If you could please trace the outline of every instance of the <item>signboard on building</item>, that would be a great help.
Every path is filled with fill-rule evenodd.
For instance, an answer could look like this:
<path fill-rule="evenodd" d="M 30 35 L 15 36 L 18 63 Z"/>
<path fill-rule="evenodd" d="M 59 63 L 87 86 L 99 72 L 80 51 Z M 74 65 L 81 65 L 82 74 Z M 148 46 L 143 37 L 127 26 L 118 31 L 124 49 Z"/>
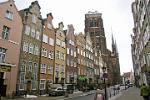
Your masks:
<path fill-rule="evenodd" d="M 11 67 L 17 66 L 12 64 L 6 63 L 0 63 L 0 72 L 10 72 L 11 71 Z"/>
<path fill-rule="evenodd" d="M 11 66 L 6 66 L 0 65 L 0 72 L 10 72 L 11 70 Z"/>

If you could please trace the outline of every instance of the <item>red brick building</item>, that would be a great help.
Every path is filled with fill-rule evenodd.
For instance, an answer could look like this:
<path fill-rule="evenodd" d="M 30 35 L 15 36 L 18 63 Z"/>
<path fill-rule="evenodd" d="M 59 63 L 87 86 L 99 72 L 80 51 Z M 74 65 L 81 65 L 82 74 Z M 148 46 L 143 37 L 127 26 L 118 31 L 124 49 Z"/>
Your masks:
<path fill-rule="evenodd" d="M 54 75 L 53 77 L 54 61 L 54 49 L 55 45 L 54 47 L 55 43 L 55 30 L 52 23 L 53 17 L 51 13 L 50 13 L 48 14 L 47 15 L 47 19 L 46 17 L 43 21 L 43 37 L 42 41 L 43 39 L 42 46 L 41 60 L 40 75 L 40 87 L 39 85 L 40 89 L 42 95 L 43 94 L 47 92 L 49 91 L 47 90 L 49 85 L 52 83 L 53 83 L 53 79 Z"/>

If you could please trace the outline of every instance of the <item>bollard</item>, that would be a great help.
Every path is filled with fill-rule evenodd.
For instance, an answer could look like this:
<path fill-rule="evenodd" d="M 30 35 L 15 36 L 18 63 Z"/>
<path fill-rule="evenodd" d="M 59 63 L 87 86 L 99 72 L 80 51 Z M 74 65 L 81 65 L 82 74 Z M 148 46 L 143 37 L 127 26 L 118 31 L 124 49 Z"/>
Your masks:
<path fill-rule="evenodd" d="M 13 90 L 12 95 L 12 99 L 16 98 L 15 97 L 15 92 Z"/>
<path fill-rule="evenodd" d="M 110 99 L 111 97 L 111 91 L 110 93 Z"/>

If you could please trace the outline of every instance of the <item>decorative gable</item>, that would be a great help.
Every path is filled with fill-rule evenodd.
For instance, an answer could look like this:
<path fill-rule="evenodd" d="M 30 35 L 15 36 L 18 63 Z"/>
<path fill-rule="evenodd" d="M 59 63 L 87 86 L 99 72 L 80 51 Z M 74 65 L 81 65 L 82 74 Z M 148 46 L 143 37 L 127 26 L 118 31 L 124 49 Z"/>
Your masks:
<path fill-rule="evenodd" d="M 59 26 L 56 33 L 60 35 L 61 36 L 65 37 L 65 34 L 63 29 L 64 27 L 63 22 L 61 22 L 58 24 Z"/>

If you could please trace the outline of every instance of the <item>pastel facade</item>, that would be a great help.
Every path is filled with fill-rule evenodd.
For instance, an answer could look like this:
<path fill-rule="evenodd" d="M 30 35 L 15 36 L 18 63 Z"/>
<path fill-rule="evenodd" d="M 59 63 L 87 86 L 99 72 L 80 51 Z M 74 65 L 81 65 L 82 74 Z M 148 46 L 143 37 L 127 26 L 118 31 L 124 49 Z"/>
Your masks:
<path fill-rule="evenodd" d="M 3 92 L 3 95 L 10 96 L 11 98 L 12 94 L 16 92 L 17 76 L 18 71 L 19 67 L 18 65 L 19 63 L 19 58 L 21 43 L 22 29 L 23 25 L 22 24 L 22 20 L 18 12 L 13 0 L 8 0 L 8 1 L 0 3 L 0 84 L 2 81 L 2 79 L 4 79 L 3 86 L 4 84 L 3 89 L 1 88 Z M 2 84 L 1 85 L 2 87 Z"/>
<path fill-rule="evenodd" d="M 60 21 L 59 26 L 56 30 L 56 34 L 55 41 L 56 39 L 55 48 L 55 57 L 54 72 L 54 77 L 53 81 L 54 79 L 53 83 L 59 84 L 61 83 L 65 83 L 65 79 L 66 69 L 65 71 L 66 67 L 66 44 L 65 42 L 66 38 L 64 30 L 63 31 L 64 26 L 62 22 L 61 23 Z"/>

